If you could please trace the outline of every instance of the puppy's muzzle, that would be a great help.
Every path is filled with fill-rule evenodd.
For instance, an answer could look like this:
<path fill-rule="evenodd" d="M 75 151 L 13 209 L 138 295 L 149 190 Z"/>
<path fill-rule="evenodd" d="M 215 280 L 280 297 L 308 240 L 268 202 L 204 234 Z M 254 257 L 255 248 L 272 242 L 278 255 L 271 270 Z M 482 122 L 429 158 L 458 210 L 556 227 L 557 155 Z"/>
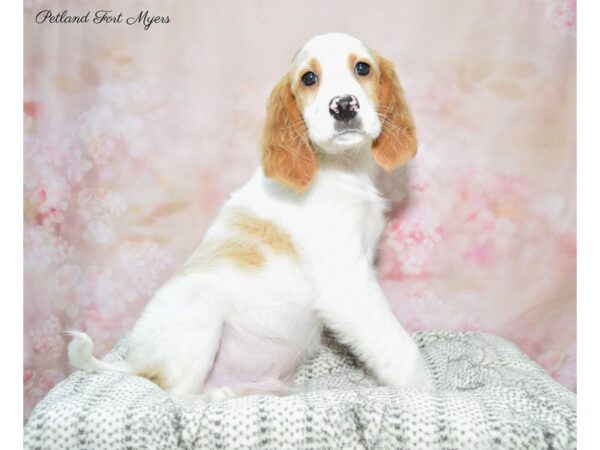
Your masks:
<path fill-rule="evenodd" d="M 336 121 L 348 121 L 352 119 L 356 116 L 358 111 L 360 107 L 359 103 L 356 97 L 348 94 L 343 96 L 337 96 L 332 99 L 329 104 L 329 111 Z"/>

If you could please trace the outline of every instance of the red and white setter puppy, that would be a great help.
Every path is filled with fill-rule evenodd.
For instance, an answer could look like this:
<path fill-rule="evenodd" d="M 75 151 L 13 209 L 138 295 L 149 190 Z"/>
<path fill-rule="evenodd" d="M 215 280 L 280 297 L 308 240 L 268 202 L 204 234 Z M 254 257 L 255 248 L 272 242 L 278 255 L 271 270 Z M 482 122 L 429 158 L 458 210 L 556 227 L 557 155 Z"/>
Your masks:
<path fill-rule="evenodd" d="M 262 166 L 226 203 L 194 253 L 177 273 L 156 292 L 130 334 L 128 357 L 120 363 L 106 363 L 92 357 L 92 342 L 87 335 L 76 331 L 68 352 L 74 366 L 87 370 L 115 370 L 149 378 L 176 397 L 200 397 L 211 400 L 259 392 L 286 392 L 296 366 L 317 347 L 323 326 L 329 327 L 372 371 L 380 382 L 388 386 L 431 388 L 431 382 L 418 347 L 393 314 L 378 283 L 373 260 L 384 225 L 387 205 L 375 182 L 382 168 L 388 173 L 416 155 L 417 143 L 413 121 L 391 62 L 349 35 L 334 33 L 313 37 L 296 54 L 289 70 L 273 90 L 270 97 L 262 147 Z"/>

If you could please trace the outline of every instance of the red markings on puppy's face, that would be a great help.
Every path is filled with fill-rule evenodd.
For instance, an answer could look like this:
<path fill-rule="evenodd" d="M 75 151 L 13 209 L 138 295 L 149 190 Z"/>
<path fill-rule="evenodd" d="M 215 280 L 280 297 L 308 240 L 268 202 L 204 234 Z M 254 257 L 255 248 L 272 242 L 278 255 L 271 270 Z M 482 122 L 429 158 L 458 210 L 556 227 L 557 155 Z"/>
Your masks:
<path fill-rule="evenodd" d="M 303 111 L 316 97 L 321 81 L 323 75 L 321 66 L 316 58 L 310 58 L 297 70 L 297 74 L 291 82 L 291 89 L 293 94 L 297 100 L 297 105 L 300 111 Z"/>
<path fill-rule="evenodd" d="M 284 185 L 302 193 L 306 190 L 315 176 L 317 169 L 317 161 L 299 108 L 298 101 L 292 90 L 290 74 L 288 72 L 272 91 L 268 104 L 266 123 L 263 136 L 262 149 L 262 164 L 265 175 L 275 179 Z M 308 101 L 311 95 L 311 86 L 304 86 L 308 89 L 301 88 L 297 91 L 301 101 Z"/>
<path fill-rule="evenodd" d="M 265 175 L 298 192 L 304 192 L 310 185 L 317 171 L 317 160 L 302 113 L 315 101 L 323 80 L 326 76 L 317 57 L 313 56 L 301 62 L 276 85 L 268 101 L 267 115 L 262 144 L 262 164 Z M 391 62 L 373 51 L 364 49 L 349 53 L 346 60 L 347 68 L 367 95 L 381 125 L 381 129 L 377 137 L 378 124 L 371 135 L 377 138 L 373 141 L 372 152 L 374 160 L 387 171 L 391 171 L 413 157 L 417 150 L 417 142 L 413 120 L 401 87 Z M 327 142 L 327 131 L 322 141 Z M 325 145 L 319 140 L 319 145 Z"/>
<path fill-rule="evenodd" d="M 347 59 L 348 69 L 350 72 L 357 80 L 370 99 L 373 105 L 378 105 L 379 101 L 379 92 L 378 83 L 380 75 L 379 73 L 379 69 L 376 63 L 372 63 L 369 58 L 353 53 L 349 54 Z M 359 70 L 364 66 L 368 66 L 368 72 L 364 74 Z"/>
<path fill-rule="evenodd" d="M 378 115 L 382 125 L 382 129 L 380 135 L 374 143 L 372 150 L 375 161 L 387 171 L 391 171 L 414 157 L 417 151 L 417 141 L 414 124 L 410 110 L 405 100 L 402 88 L 397 78 L 392 62 L 372 51 L 378 66 L 379 76 L 377 100 L 378 104 Z"/>

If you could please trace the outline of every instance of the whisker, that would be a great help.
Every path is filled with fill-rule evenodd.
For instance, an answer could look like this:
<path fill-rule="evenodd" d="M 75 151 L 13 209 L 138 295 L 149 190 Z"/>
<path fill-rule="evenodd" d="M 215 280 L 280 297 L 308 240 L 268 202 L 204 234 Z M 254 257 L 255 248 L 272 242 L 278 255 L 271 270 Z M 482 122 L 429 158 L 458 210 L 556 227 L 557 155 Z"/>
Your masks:
<path fill-rule="evenodd" d="M 300 144 L 303 145 L 308 143 L 309 137 L 307 130 L 300 135 L 299 133 L 300 139 Z"/>
<path fill-rule="evenodd" d="M 288 124 L 288 125 L 281 127 L 279 127 L 279 130 L 286 130 L 292 128 L 296 129 L 299 125 L 303 124 L 303 120 L 301 118 L 299 121 L 293 122 Z"/>
<path fill-rule="evenodd" d="M 394 133 L 388 129 L 382 128 L 381 133 L 382 135 L 391 139 L 394 139 L 398 137 L 398 134 Z"/>
<path fill-rule="evenodd" d="M 385 128 L 389 130 L 387 131 L 392 131 L 397 134 L 402 134 L 406 132 L 406 129 L 399 126 L 394 123 L 388 118 L 387 118 L 383 120 L 382 125 L 382 129 Z"/>
<path fill-rule="evenodd" d="M 385 108 L 379 108 L 378 107 L 377 112 L 384 113 L 389 113 L 395 110 L 397 108 L 393 107 L 387 107 Z"/>
<path fill-rule="evenodd" d="M 352 161 L 353 162 L 355 162 L 360 152 L 360 151 L 361 150 L 357 149 L 353 152 Z"/>

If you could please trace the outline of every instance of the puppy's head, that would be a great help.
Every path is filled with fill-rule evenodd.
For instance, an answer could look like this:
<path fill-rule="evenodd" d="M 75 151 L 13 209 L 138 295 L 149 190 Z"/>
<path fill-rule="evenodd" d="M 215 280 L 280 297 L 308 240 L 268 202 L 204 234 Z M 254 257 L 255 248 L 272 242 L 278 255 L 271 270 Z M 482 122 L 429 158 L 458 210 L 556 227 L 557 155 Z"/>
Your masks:
<path fill-rule="evenodd" d="M 314 37 L 303 46 L 294 58 L 289 71 L 275 87 L 269 99 L 263 145 L 262 163 L 265 174 L 298 191 L 304 191 L 310 184 L 317 170 L 316 151 L 334 156 L 342 154 L 348 150 L 371 146 L 374 160 L 387 171 L 393 170 L 416 154 L 417 144 L 413 121 L 391 62 L 368 48 L 357 39 L 345 34 L 332 33 Z"/>

